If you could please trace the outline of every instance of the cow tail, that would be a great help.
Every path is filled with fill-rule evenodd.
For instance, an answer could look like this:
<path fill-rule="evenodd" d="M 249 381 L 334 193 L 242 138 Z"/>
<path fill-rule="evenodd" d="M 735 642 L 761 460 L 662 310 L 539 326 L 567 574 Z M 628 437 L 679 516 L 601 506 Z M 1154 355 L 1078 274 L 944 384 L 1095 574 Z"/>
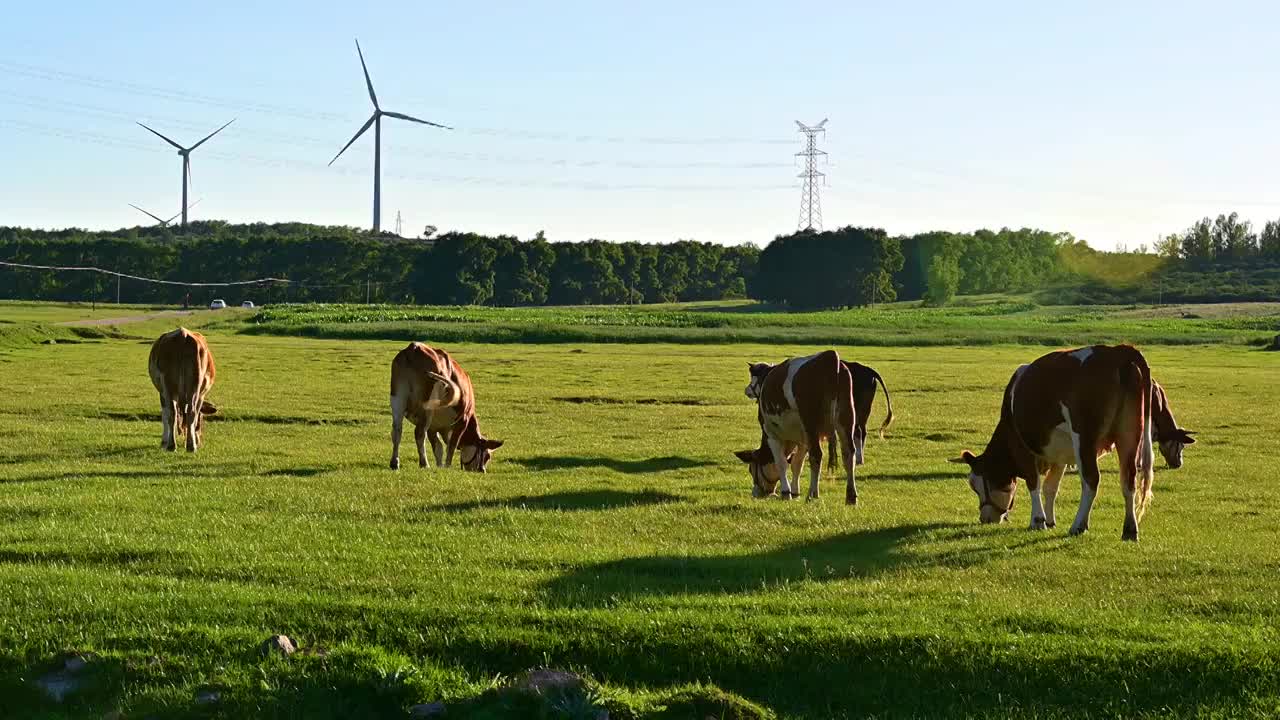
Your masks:
<path fill-rule="evenodd" d="M 432 410 L 453 406 L 461 399 L 461 390 L 457 383 L 441 374 L 428 371 L 427 377 L 445 388 L 445 398 L 433 398 L 434 388 L 427 395 L 427 399 L 424 405 L 427 409 Z"/>
<path fill-rule="evenodd" d="M 878 381 L 886 399 L 887 409 L 887 415 L 879 430 L 879 434 L 882 440 L 885 435 L 885 430 L 889 427 L 893 420 L 894 416 L 890 394 L 885 383 L 879 373 L 868 367 L 875 380 Z"/>
<path fill-rule="evenodd" d="M 198 396 L 199 384 L 199 370 L 203 365 L 200 349 L 194 338 L 186 337 L 182 345 L 180 369 L 178 373 L 177 401 L 183 432 L 189 432 L 195 425 L 195 414 L 200 409 Z"/>
<path fill-rule="evenodd" d="M 1135 491 L 1136 497 L 1136 511 L 1139 521 L 1148 508 L 1153 498 L 1154 469 L 1155 461 L 1153 434 L 1153 381 L 1149 366 L 1140 354 L 1134 362 L 1139 382 L 1136 392 L 1139 401 L 1138 405 L 1142 422 L 1139 455 L 1137 462 L 1138 474 Z"/>

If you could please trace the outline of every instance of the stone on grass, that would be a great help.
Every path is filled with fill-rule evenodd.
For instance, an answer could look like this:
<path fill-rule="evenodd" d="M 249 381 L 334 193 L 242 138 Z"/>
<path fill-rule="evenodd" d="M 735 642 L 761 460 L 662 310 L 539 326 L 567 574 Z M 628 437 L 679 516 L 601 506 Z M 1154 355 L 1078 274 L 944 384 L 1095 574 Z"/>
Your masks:
<path fill-rule="evenodd" d="M 433 702 L 414 705 L 409 708 L 409 716 L 416 718 L 432 718 L 439 717 L 445 714 L 446 708 L 445 704 L 440 701 Z"/>
<path fill-rule="evenodd" d="M 211 705 L 220 702 L 221 698 L 220 692 L 215 690 L 204 690 L 197 693 L 195 700 L 197 705 Z"/>
<path fill-rule="evenodd" d="M 520 689 L 542 694 L 555 690 L 562 691 L 580 691 L 585 689 L 585 682 L 582 677 L 574 673 L 550 668 L 535 668 L 520 675 L 513 681 L 513 687 Z"/>
<path fill-rule="evenodd" d="M 296 648 L 292 640 L 287 635 L 275 635 L 265 641 L 261 648 L 261 653 L 264 657 L 273 654 L 278 654 L 282 656 L 289 656 L 295 652 Z"/>

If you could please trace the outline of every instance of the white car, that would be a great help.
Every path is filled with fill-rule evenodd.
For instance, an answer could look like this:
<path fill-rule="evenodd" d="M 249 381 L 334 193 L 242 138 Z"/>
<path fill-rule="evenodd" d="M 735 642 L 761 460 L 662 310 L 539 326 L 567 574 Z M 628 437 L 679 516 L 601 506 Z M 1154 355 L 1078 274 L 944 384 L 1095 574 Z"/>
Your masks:
<path fill-rule="evenodd" d="M 249 300 L 242 301 L 241 307 L 247 309 L 253 309 L 255 306 L 253 302 Z"/>
<path fill-rule="evenodd" d="M 209 308 L 214 310 L 219 309 L 224 309 L 227 307 L 225 301 L 221 299 L 215 299 L 210 303 Z"/>

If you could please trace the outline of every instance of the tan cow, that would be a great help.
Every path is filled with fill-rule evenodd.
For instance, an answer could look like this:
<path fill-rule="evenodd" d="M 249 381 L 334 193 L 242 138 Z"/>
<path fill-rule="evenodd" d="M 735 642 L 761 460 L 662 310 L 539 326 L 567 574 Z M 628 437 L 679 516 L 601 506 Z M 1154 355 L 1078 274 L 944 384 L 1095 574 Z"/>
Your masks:
<path fill-rule="evenodd" d="M 399 469 L 399 451 L 404 416 L 415 425 L 415 439 L 421 468 L 428 466 L 424 443 L 429 436 L 437 466 L 451 467 L 454 451 L 460 451 L 461 466 L 468 471 L 485 472 L 494 450 L 503 445 L 503 441 L 484 438 L 479 432 L 475 409 L 475 395 L 469 375 L 445 351 L 432 348 L 422 343 L 412 342 L 395 356 L 391 369 L 390 399 L 393 422 L 392 433 L 393 450 L 389 468 Z M 446 434 L 447 456 L 442 453 L 441 434 Z"/>
<path fill-rule="evenodd" d="M 185 432 L 187 452 L 195 452 L 202 443 L 203 416 L 215 414 L 218 409 L 204 399 L 214 383 L 216 371 L 212 354 L 202 334 L 179 328 L 159 337 L 152 345 L 148 365 L 150 378 L 160 396 L 162 431 L 162 449 L 176 451 L 176 437 Z"/>
<path fill-rule="evenodd" d="M 846 504 L 856 504 L 854 432 L 855 422 L 852 374 L 833 349 L 813 355 L 786 360 L 770 369 L 758 389 L 758 416 L 762 431 L 761 448 L 736 453 L 749 467 L 753 480 L 753 497 L 770 496 L 780 483 L 780 494 L 786 500 L 800 495 L 791 487 L 787 473 L 789 463 L 797 476 L 806 452 L 810 463 L 809 499 L 817 499 L 822 454 L 821 438 L 836 437 L 846 471 Z"/>
<path fill-rule="evenodd" d="M 1139 351 L 1129 346 L 1096 346 L 1052 352 L 1016 370 L 1005 390 L 998 424 L 983 454 L 975 456 L 968 451 L 952 461 L 970 466 L 969 485 L 978 496 L 981 522 L 1004 522 L 1013 505 L 1018 477 L 1026 479 L 1031 498 L 1031 529 L 1053 528 L 1056 524 L 1054 505 L 1060 480 L 1068 464 L 1077 466 L 1082 482 L 1082 497 L 1070 534 L 1078 535 L 1087 531 L 1100 477 L 1097 459 L 1114 448 L 1117 452 L 1126 510 L 1122 539 L 1137 541 L 1139 520 L 1151 501 L 1154 464 L 1152 433 L 1152 378 L 1147 362 Z M 1042 476 L 1045 499 L 1042 507 L 1040 495 Z"/>

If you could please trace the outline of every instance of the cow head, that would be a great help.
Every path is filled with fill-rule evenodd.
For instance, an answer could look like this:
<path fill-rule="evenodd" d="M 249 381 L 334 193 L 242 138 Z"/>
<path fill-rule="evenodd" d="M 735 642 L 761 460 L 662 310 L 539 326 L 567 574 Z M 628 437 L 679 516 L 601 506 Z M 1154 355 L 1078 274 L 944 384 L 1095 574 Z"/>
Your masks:
<path fill-rule="evenodd" d="M 980 522 L 985 524 L 1006 522 L 1016 498 L 1017 476 L 997 471 L 990 463 L 985 461 L 986 454 L 976 456 L 966 449 L 959 458 L 952 458 L 949 462 L 969 465 L 969 486 L 979 497 Z"/>
<path fill-rule="evenodd" d="M 487 464 L 491 461 L 494 451 L 503 445 L 504 441 L 485 438 L 479 434 L 477 419 L 473 416 L 464 431 L 458 446 L 460 456 L 461 466 L 464 470 L 483 473 L 487 471 Z"/>
<path fill-rule="evenodd" d="M 753 399 L 758 399 L 762 390 L 765 378 L 775 365 L 761 362 L 755 363 L 748 362 L 750 379 L 745 391 L 747 397 Z"/>
<path fill-rule="evenodd" d="M 1195 443 L 1194 432 L 1183 428 L 1175 428 L 1171 433 L 1159 434 L 1154 438 L 1158 444 L 1162 455 L 1171 469 L 1179 469 L 1183 463 L 1183 453 L 1185 446 Z"/>
<path fill-rule="evenodd" d="M 753 498 L 765 498 L 774 494 L 781 479 L 771 451 L 766 447 L 753 450 L 743 450 L 735 452 L 735 455 L 747 465 L 753 481 L 752 494 Z"/>

